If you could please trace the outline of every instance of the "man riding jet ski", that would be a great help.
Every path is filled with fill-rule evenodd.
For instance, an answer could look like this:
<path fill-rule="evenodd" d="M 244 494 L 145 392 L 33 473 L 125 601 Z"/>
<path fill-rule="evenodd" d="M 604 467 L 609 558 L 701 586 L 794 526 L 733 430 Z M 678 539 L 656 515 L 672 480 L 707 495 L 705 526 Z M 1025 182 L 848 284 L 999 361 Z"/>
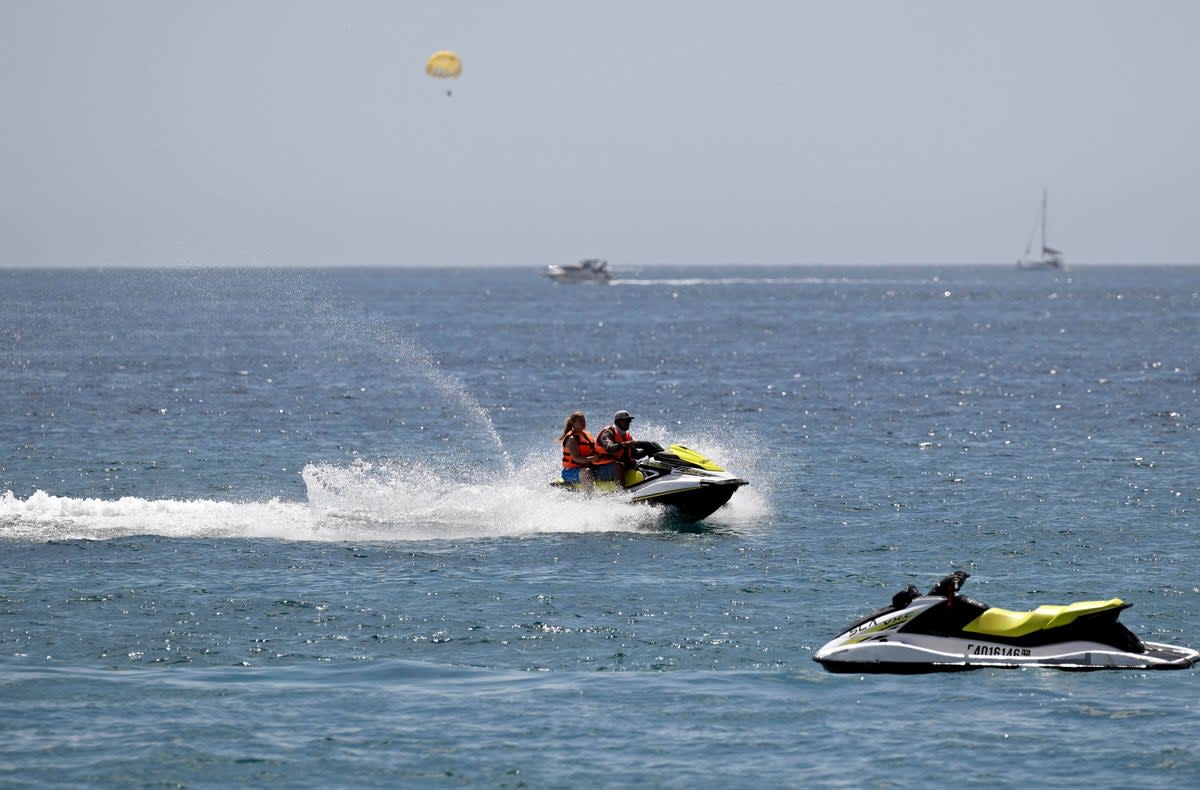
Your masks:
<path fill-rule="evenodd" d="M 855 622 L 815 654 L 814 659 L 832 672 L 918 672 L 963 670 L 984 667 L 1053 667 L 1067 669 L 1183 669 L 1200 662 L 1200 651 L 1142 640 L 1118 621 L 1119 612 L 1131 606 L 1120 599 L 1040 606 L 1034 611 L 1019 612 L 991 607 L 956 593 L 970 574 L 958 570 L 941 581 L 924 596 L 913 585 L 893 596 L 891 605 Z"/>
<path fill-rule="evenodd" d="M 666 451 L 656 442 L 637 442 L 637 450 L 649 454 L 624 471 L 623 482 L 624 493 L 634 502 L 665 506 L 671 509 L 671 514 L 677 521 L 694 522 L 702 520 L 727 503 L 737 489 L 747 483 L 700 454 L 682 445 L 671 445 Z M 619 490 L 616 482 L 596 481 L 593 485 L 595 492 L 610 492 Z M 560 479 L 551 484 L 574 490 L 581 490 L 584 484 Z"/>

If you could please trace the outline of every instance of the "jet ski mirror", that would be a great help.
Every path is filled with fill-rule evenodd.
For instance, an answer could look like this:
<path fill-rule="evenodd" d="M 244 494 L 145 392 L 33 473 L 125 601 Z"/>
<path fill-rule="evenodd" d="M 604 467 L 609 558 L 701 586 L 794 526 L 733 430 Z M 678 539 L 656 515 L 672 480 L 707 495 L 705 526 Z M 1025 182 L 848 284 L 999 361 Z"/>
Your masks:
<path fill-rule="evenodd" d="M 914 600 L 920 596 L 920 592 L 915 586 L 910 584 L 906 589 L 895 594 L 892 598 L 892 607 L 897 610 L 904 609 Z"/>
<path fill-rule="evenodd" d="M 969 578 L 969 574 L 962 571 L 956 571 L 941 580 L 932 588 L 928 594 L 932 596 L 939 596 L 951 599 L 963 585 L 967 578 Z"/>

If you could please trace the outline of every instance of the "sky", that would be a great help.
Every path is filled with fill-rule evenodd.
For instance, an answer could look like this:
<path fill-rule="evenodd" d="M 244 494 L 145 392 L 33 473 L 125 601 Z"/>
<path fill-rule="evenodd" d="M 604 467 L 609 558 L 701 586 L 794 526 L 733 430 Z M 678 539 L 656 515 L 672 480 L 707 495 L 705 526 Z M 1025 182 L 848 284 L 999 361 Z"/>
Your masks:
<path fill-rule="evenodd" d="M 1049 192 L 1049 240 L 1072 263 L 1200 263 L 1200 46 L 1200 4 L 1192 0 L 908 0 L 901 2 L 719 0 L 457 0 L 208 0 L 198 3 L 145 0 L 0 0 L 0 266 L 537 266 L 602 256 L 616 269 L 651 265 L 1013 263 L 1025 249 L 1044 188 Z M 443 48 L 459 53 L 465 70 L 452 87 L 423 73 L 427 56 Z"/>

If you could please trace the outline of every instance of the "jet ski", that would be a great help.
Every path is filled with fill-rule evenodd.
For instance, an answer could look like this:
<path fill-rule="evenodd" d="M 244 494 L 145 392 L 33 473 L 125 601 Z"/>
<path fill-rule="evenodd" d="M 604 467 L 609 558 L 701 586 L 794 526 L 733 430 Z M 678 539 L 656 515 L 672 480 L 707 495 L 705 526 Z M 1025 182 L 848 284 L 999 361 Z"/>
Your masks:
<path fill-rule="evenodd" d="M 831 672 L 881 672 L 904 673 L 965 670 L 986 667 L 1048 667 L 1079 670 L 1102 669 L 1183 669 L 1200 662 L 1200 651 L 1142 640 L 1117 620 L 1120 612 L 1132 605 L 1118 598 L 1102 601 L 1085 601 L 1062 605 L 1043 605 L 1032 611 L 1013 611 L 992 607 L 956 593 L 970 574 L 956 570 L 923 596 L 913 585 L 893 596 L 892 604 L 853 623 L 816 653 L 813 658 Z"/>
<path fill-rule="evenodd" d="M 691 523 L 703 520 L 727 503 L 739 487 L 749 484 L 746 480 L 737 477 L 701 454 L 682 445 L 673 444 L 666 449 L 654 442 L 636 442 L 637 452 L 646 456 L 625 471 L 623 492 L 633 502 L 662 506 L 670 509 L 670 515 L 673 520 L 684 523 Z M 594 493 L 617 493 L 621 490 L 612 481 L 597 481 L 592 484 Z M 579 491 L 583 484 L 564 481 L 560 478 L 551 485 Z"/>

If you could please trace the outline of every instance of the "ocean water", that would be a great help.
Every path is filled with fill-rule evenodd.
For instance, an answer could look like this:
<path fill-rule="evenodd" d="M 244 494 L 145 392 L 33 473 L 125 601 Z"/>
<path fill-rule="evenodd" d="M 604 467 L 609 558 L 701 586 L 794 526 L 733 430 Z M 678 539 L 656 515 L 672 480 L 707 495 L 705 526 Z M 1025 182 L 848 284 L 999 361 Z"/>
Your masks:
<path fill-rule="evenodd" d="M 910 583 L 925 589 L 954 568 L 971 572 L 965 593 L 1008 609 L 1117 595 L 1135 604 L 1121 618 L 1146 639 L 1200 646 L 1200 267 L 1083 267 L 1062 273 L 967 267 L 761 267 L 624 269 L 611 287 L 558 286 L 529 269 L 0 271 L 0 785 L 15 787 L 923 787 L 930 786 L 1168 788 L 1200 786 L 1200 673 L 985 671 L 927 676 L 829 675 L 810 659 L 821 643 Z M 689 444 L 752 482 L 697 532 L 672 531 L 655 510 L 605 498 L 582 500 L 550 489 L 563 420 L 578 408 L 596 431 L 620 408 L 633 411 L 635 437 Z"/>

